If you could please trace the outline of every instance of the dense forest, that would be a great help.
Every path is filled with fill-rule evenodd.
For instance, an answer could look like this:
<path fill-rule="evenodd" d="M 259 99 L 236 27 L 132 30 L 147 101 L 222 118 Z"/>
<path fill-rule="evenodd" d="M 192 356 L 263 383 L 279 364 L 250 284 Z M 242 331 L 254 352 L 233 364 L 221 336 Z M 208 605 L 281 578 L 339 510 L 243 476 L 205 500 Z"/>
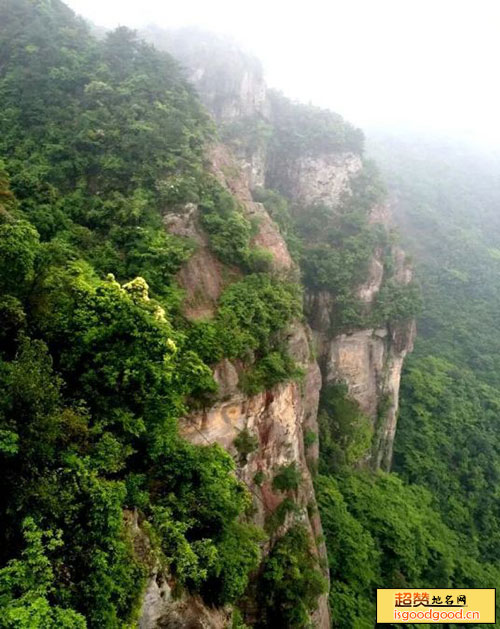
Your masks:
<path fill-rule="evenodd" d="M 236 600 L 245 590 L 249 572 L 259 564 L 262 533 L 240 517 L 250 505 L 249 493 L 234 475 L 234 460 L 219 446 L 195 447 L 177 435 L 176 420 L 189 406 L 199 404 L 217 389 L 204 356 L 246 356 L 251 349 L 262 354 L 260 381 L 288 375 L 272 336 L 300 309 L 298 287 L 265 274 L 266 259 L 249 246 L 251 227 L 232 199 L 204 170 L 203 149 L 215 130 L 173 59 L 152 49 L 123 27 L 97 42 L 86 25 L 60 2 L 1 1 L 0 7 L 1 195 L 0 215 L 1 349 L 0 377 L 3 394 L 0 409 L 1 520 L 0 626 L 29 629 L 135 626 L 148 563 L 161 557 L 181 585 L 219 605 Z M 189 240 L 166 235 L 162 222 L 163 209 L 195 199 L 201 204 L 208 233 L 213 233 L 213 249 L 250 274 L 225 292 L 217 320 L 206 329 L 190 327 L 179 312 L 179 292 L 173 277 L 193 247 Z M 139 558 L 122 514 L 138 508 L 148 522 L 149 551 Z M 299 529 L 296 543 L 282 558 L 307 550 L 308 541 Z"/>

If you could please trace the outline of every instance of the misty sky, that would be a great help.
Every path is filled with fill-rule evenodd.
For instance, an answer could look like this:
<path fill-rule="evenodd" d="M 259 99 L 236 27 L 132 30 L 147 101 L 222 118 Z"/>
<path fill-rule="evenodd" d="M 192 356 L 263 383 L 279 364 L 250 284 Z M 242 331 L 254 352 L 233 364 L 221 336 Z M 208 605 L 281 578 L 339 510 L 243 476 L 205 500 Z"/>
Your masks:
<path fill-rule="evenodd" d="M 196 25 L 218 32 L 230 34 L 263 61 L 268 83 L 284 91 L 288 96 L 334 109 L 356 124 L 363 126 L 400 126 L 454 133 L 500 144 L 500 0 L 310 0 L 293 3 L 280 0 L 162 0 L 66 0 L 74 10 L 100 25 L 111 27 L 121 24 L 136 28 L 152 22 L 165 27 Z"/>

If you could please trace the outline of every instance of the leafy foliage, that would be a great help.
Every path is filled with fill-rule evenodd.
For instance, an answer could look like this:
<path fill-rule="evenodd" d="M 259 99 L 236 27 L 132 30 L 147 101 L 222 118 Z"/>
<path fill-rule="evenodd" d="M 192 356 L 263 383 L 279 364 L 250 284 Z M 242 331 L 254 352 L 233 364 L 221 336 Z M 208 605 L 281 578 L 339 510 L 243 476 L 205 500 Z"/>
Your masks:
<path fill-rule="evenodd" d="M 271 142 L 274 150 L 288 155 L 301 154 L 319 154 L 331 152 L 350 151 L 361 153 L 363 144 L 363 133 L 343 120 L 341 116 L 330 111 L 311 106 L 293 102 L 279 93 L 271 91 L 269 95 L 273 114 L 273 134 Z"/>
<path fill-rule="evenodd" d="M 480 562 L 475 553 L 464 552 L 463 539 L 456 531 L 447 526 L 433 504 L 433 495 L 421 487 L 406 485 L 393 474 L 378 473 L 375 477 L 370 473 L 350 471 L 337 478 L 321 476 L 315 481 L 329 559 L 331 582 L 330 600 L 334 627 L 372 627 L 375 616 L 375 603 L 372 593 L 377 587 L 397 588 L 412 587 L 425 581 L 427 587 L 469 587 L 472 582 L 475 587 L 487 587 L 498 579 L 498 567 Z"/>
<path fill-rule="evenodd" d="M 281 280 L 264 273 L 253 273 L 230 285 L 221 296 L 218 309 L 214 319 L 193 324 L 188 331 L 188 344 L 206 363 L 213 363 L 224 357 L 241 360 L 249 366 L 241 379 L 240 385 L 247 393 L 252 394 L 291 378 L 300 378 L 301 372 L 283 348 L 283 337 L 289 324 L 295 319 L 302 316 L 301 297 L 300 289 L 297 284 Z"/>
<path fill-rule="evenodd" d="M 178 436 L 176 423 L 191 402 L 215 391 L 211 370 L 197 353 L 176 308 L 179 300 L 174 275 L 193 250 L 191 242 L 165 234 L 162 214 L 205 196 L 207 176 L 203 173 L 203 147 L 213 132 L 210 122 L 173 60 L 139 41 L 135 34 L 122 27 L 99 42 L 91 37 L 85 24 L 60 2 L 5 1 L 1 4 L 0 65 L 0 151 L 5 162 L 0 169 L 0 388 L 0 515 L 3 521 L 0 549 L 1 627 L 81 627 L 114 629 L 135 626 L 148 570 L 135 548 L 124 509 L 137 511 L 161 561 L 181 585 L 219 606 L 237 599 L 247 587 L 248 575 L 259 565 L 261 533 L 239 519 L 250 503 L 247 492 L 234 475 L 234 461 L 221 448 L 192 446 Z M 274 291 L 271 278 L 250 280 L 260 298 L 242 333 L 227 334 L 222 349 L 232 355 L 267 347 L 265 333 L 276 334 L 298 310 L 295 288 Z M 238 286 L 225 297 L 227 322 L 238 323 L 249 315 L 237 305 L 245 297 Z M 261 304 L 265 299 L 282 314 L 275 324 Z M 265 260 L 251 251 L 245 264 L 261 267 Z M 268 325 L 258 334 L 253 327 Z"/>
<path fill-rule="evenodd" d="M 245 428 L 239 432 L 233 443 L 240 456 L 240 460 L 244 465 L 246 462 L 249 454 L 255 451 L 258 447 L 259 442 L 257 436 L 249 431 L 247 428 Z"/>
<path fill-rule="evenodd" d="M 320 471 L 325 474 L 334 473 L 363 461 L 369 452 L 373 434 L 371 422 L 361 411 L 358 404 L 348 395 L 346 385 L 338 383 L 333 383 L 325 386 L 321 392 L 320 409 L 318 417 L 320 432 L 321 455 L 320 464 Z"/>
<path fill-rule="evenodd" d="M 279 491 L 286 492 L 286 491 L 295 490 L 299 487 L 301 480 L 301 473 L 295 463 L 289 463 L 291 464 L 282 466 L 276 473 L 273 479 L 273 488 Z"/>
<path fill-rule="evenodd" d="M 334 208 L 319 204 L 307 208 L 301 207 L 290 208 L 286 198 L 275 190 L 259 189 L 253 191 L 255 199 L 263 203 L 278 225 L 294 257 L 300 264 L 304 286 L 311 292 L 328 291 L 333 297 L 335 307 L 332 318 L 332 333 L 359 328 L 396 323 L 410 319 L 419 312 L 421 305 L 420 289 L 415 282 L 405 286 L 393 279 L 394 255 L 394 237 L 381 225 L 374 225 L 369 221 L 370 211 L 385 198 L 386 191 L 374 163 L 366 159 L 362 169 L 351 181 L 351 192 L 345 194 L 338 207 Z M 370 309 L 363 305 L 357 295 L 358 287 L 367 279 L 372 261 L 376 253 L 382 259 L 384 268 L 383 283 L 375 304 Z"/>
<path fill-rule="evenodd" d="M 408 359 L 402 381 L 400 414 L 395 444 L 395 473 L 371 475 L 331 463 L 342 456 L 333 452 L 329 436 L 336 430 L 336 442 L 363 437 L 362 425 L 356 423 L 357 409 L 343 396 L 327 390 L 322 400 L 321 429 L 321 475 L 315 480 L 330 566 L 333 627 L 372 627 L 375 614 L 372 592 L 377 587 L 414 587 L 424 582 L 428 587 L 491 587 L 500 577 L 498 547 L 498 395 L 496 362 L 497 294 L 495 247 L 498 236 L 496 207 L 498 203 L 497 164 L 450 146 L 386 139 L 374 148 L 399 199 L 398 212 L 407 246 L 416 253 L 418 278 L 424 297 L 415 354 Z M 409 316 L 418 300 L 411 285 L 402 292 L 389 284 L 381 290 L 376 308 L 392 310 L 396 318 Z"/>
<path fill-rule="evenodd" d="M 258 625 L 262 627 L 292 627 L 297 628 L 308 627 L 310 623 L 310 613 L 316 608 L 319 595 L 326 591 L 326 582 L 318 567 L 318 559 L 312 554 L 311 543 L 307 530 L 302 525 L 296 525 L 277 541 L 269 555 L 265 560 L 259 584 L 260 603 L 264 615 Z"/>

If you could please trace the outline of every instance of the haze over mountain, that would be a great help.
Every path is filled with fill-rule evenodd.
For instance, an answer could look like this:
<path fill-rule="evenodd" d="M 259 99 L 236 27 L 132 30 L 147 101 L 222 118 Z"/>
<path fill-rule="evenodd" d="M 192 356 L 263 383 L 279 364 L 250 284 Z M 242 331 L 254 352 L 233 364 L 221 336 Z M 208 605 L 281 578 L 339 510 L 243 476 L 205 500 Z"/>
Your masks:
<path fill-rule="evenodd" d="M 294 98 L 333 109 L 363 128 L 374 126 L 393 127 L 453 135 L 484 144 L 499 144 L 500 134 L 496 122 L 500 104 L 500 86 L 495 79 L 500 53 L 500 4 L 494 0 L 463 1 L 400 0 L 340 0 L 291 3 L 280 0 L 271 3 L 261 0 L 248 4 L 219 0 L 189 0 L 179 3 L 167 3 L 148 0 L 138 3 L 131 0 L 70 0 L 69 6 L 99 25 L 139 27 L 152 23 L 165 28 L 194 25 L 216 32 L 229 34 L 263 61 L 268 83 Z"/>

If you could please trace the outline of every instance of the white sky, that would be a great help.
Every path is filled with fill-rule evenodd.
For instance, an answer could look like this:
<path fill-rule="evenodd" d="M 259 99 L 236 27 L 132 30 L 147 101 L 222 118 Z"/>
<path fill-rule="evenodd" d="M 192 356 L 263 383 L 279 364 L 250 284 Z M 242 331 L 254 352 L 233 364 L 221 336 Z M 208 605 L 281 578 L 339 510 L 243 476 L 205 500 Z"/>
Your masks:
<path fill-rule="evenodd" d="M 263 60 L 269 85 L 282 89 L 288 96 L 334 109 L 356 124 L 398 127 L 425 128 L 500 144 L 500 0 L 312 0 L 297 2 L 278 0 L 118 0 L 65 0 L 75 11 L 100 25 L 111 27 L 121 24 L 136 28 L 152 22 L 165 27 L 196 25 L 221 33 L 228 33 Z"/>

